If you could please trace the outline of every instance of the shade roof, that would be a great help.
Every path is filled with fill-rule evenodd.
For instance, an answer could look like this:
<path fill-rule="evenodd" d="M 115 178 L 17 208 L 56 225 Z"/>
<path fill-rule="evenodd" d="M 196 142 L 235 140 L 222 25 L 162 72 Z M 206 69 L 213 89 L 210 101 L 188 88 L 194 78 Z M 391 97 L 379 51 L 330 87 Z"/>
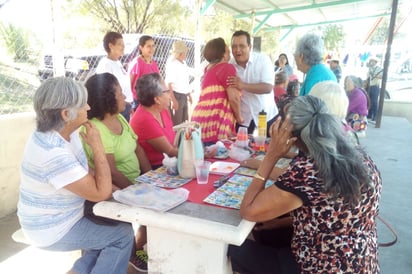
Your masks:
<path fill-rule="evenodd" d="M 209 7 L 213 5 L 232 14 L 238 19 L 245 18 L 255 18 L 254 33 L 260 30 L 266 31 L 283 29 L 288 30 L 303 27 L 344 22 L 352 20 L 386 16 L 390 16 L 392 4 L 392 0 L 208 0 L 204 6 L 202 12 L 205 12 Z M 406 0 L 399 0 L 399 6 L 406 2 Z"/>

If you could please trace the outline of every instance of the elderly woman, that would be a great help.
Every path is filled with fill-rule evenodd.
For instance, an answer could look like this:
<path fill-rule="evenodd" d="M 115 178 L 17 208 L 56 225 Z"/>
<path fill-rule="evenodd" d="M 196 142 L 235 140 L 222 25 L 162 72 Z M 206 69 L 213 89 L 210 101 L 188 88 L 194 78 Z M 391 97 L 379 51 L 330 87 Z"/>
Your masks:
<path fill-rule="evenodd" d="M 99 63 L 96 68 L 96 74 L 105 73 L 110 73 L 114 75 L 117 79 L 121 87 L 122 92 L 126 97 L 126 107 L 122 113 L 126 120 L 129 121 L 133 98 L 130 82 L 128 74 L 119 59 L 124 55 L 124 49 L 125 47 L 122 35 L 120 33 L 111 31 L 106 33 L 103 40 L 103 45 L 106 52 L 107 52 L 107 56 L 100 59 Z"/>
<path fill-rule="evenodd" d="M 356 133 L 348 123 L 347 124 L 346 118 L 349 101 L 345 91 L 337 82 L 331 81 L 324 81 L 317 84 L 312 88 L 311 95 L 316 97 L 324 101 L 328 109 L 329 113 L 335 116 L 341 121 L 343 129 L 345 134 L 353 144 L 358 145 L 359 143 L 358 137 Z"/>
<path fill-rule="evenodd" d="M 35 93 L 33 100 L 36 114 L 37 126 L 35 131 L 29 139 L 24 152 L 21 167 L 21 181 L 17 214 L 23 231 L 35 246 L 48 250 L 58 251 L 83 250 L 82 256 L 75 262 L 70 273 L 126 273 L 134 241 L 133 230 L 129 223 L 117 223 L 111 226 L 99 225 L 84 217 L 84 200 L 90 200 L 96 202 L 105 200 L 111 197 L 112 189 L 112 179 L 109 166 L 98 130 L 94 124 L 88 122 L 87 115 L 88 107 L 86 90 L 70 78 L 50 78 L 42 84 Z M 89 145 L 94 155 L 93 163 L 95 167 L 92 173 L 88 168 L 87 159 L 82 146 L 78 130 L 84 124 L 85 130 L 81 135 L 82 139 Z"/>
<path fill-rule="evenodd" d="M 290 66 L 287 55 L 285 53 L 281 53 L 278 58 L 279 59 L 275 61 L 275 67 L 274 69 L 275 73 L 281 72 L 282 71 L 286 72 L 286 74 L 288 77 L 292 75 L 293 75 L 293 68 Z"/>
<path fill-rule="evenodd" d="M 301 86 L 300 95 L 306 95 L 310 93 L 312 88 L 316 83 L 329 80 L 337 81 L 336 77 L 332 71 L 326 66 L 322 63 L 323 57 L 323 48 L 324 50 L 323 40 L 318 36 L 312 33 L 310 33 L 305 35 L 298 41 L 294 56 L 295 60 L 298 70 L 307 75 Z"/>
<path fill-rule="evenodd" d="M 169 89 L 173 105 L 172 103 L 171 113 L 174 126 L 189 120 L 188 101 L 191 105 L 192 101 L 190 83 L 190 75 L 193 74 L 191 69 L 186 65 L 186 57 L 188 50 L 188 48 L 185 42 L 178 40 L 173 43 L 172 50 L 172 54 L 166 64 L 166 76 L 165 81 Z"/>
<path fill-rule="evenodd" d="M 345 78 L 344 87 L 348 95 L 349 99 L 349 107 L 348 107 L 346 119 L 350 126 L 360 135 L 364 135 L 368 123 L 367 119 L 368 113 L 368 96 L 366 91 L 362 90 L 362 80 L 358 77 L 350 75 Z"/>
<path fill-rule="evenodd" d="M 354 146 L 343 136 L 340 121 L 329 114 L 325 103 L 318 98 L 311 96 L 301 96 L 294 99 L 288 110 L 288 116 L 282 124 L 279 119 L 272 128 L 272 136 L 268 151 L 264 159 L 245 194 L 240 209 L 240 215 L 245 219 L 256 222 L 265 222 L 289 212 L 293 219 L 293 234 L 290 248 L 280 249 L 261 245 L 247 239 L 240 247 L 230 245 L 228 253 L 231 258 L 233 270 L 244 273 L 379 273 L 376 221 L 381 193 L 381 179 L 379 171 L 372 160 L 365 152 Z M 287 152 L 294 143 L 302 152 L 291 163 L 287 171 L 278 177 L 273 186 L 265 188 L 265 183 L 275 163 Z"/>
<path fill-rule="evenodd" d="M 146 153 L 147 156 L 153 169 L 162 166 L 163 152 L 170 157 L 176 157 L 178 153 L 178 148 L 173 146 L 175 135 L 169 110 L 170 100 L 169 90 L 162 83 L 161 75 L 155 73 L 142 76 L 136 83 L 137 93 L 137 98 L 140 103 L 130 122 L 130 124 L 134 131 L 139 137 L 138 141 Z"/>
<path fill-rule="evenodd" d="M 217 38 L 209 41 L 206 45 L 203 52 L 204 57 L 209 63 L 205 69 L 205 73 L 202 82 L 202 89 L 198 103 L 194 109 L 191 120 L 200 123 L 202 132 L 202 142 L 206 145 L 213 144 L 220 140 L 228 138 L 235 135 L 235 122 L 241 124 L 243 121 L 240 111 L 240 91 L 236 88 L 228 85 L 227 79 L 231 76 L 236 76 L 236 68 L 231 64 L 227 63 L 230 55 L 229 50 L 225 42 L 222 38 Z"/>

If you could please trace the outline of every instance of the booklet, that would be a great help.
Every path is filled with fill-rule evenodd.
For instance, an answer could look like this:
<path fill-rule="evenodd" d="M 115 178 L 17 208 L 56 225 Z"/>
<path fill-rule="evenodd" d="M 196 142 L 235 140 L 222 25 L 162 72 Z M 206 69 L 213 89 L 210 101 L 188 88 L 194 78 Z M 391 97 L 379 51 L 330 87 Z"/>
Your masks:
<path fill-rule="evenodd" d="M 186 201 L 189 195 L 189 191 L 183 188 L 170 190 L 166 190 L 149 184 L 141 183 L 130 186 L 121 190 L 118 190 L 113 193 L 113 196 L 115 200 L 128 205 L 151 209 L 162 212 L 167 211 Z"/>
<path fill-rule="evenodd" d="M 242 200 L 245 192 L 252 181 L 253 177 L 238 174 L 234 174 L 227 182 L 217 189 L 202 201 L 206 203 L 217 205 L 230 208 L 239 209 Z M 274 183 L 272 180 L 267 180 L 265 187 L 268 187 Z"/>
<path fill-rule="evenodd" d="M 134 180 L 141 183 L 145 183 L 160 187 L 169 188 L 177 188 L 191 181 L 193 179 L 189 178 L 183 178 L 178 175 L 174 176 L 168 175 L 166 171 L 166 167 L 162 166 L 155 170 L 151 170 L 140 176 Z"/>

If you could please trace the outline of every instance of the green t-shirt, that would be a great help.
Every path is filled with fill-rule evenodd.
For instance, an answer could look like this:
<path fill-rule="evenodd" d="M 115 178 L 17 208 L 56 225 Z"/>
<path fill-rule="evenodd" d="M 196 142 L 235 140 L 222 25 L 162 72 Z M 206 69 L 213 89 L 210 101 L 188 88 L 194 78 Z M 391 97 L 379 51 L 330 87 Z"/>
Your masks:
<path fill-rule="evenodd" d="M 122 115 L 116 115 L 122 126 L 123 130 L 120 135 L 115 134 L 108 129 L 102 122 L 96 118 L 91 119 L 90 122 L 94 124 L 98 128 L 106 154 L 114 154 L 115 162 L 117 169 L 128 178 L 131 182 L 135 183 L 134 179 L 139 176 L 141 172 L 137 156 L 135 152 L 137 139 L 137 136 Z M 89 165 L 94 169 L 94 164 L 92 150 L 87 144 L 83 142 L 83 146 L 86 153 Z M 82 126 L 82 132 L 84 129 Z"/>

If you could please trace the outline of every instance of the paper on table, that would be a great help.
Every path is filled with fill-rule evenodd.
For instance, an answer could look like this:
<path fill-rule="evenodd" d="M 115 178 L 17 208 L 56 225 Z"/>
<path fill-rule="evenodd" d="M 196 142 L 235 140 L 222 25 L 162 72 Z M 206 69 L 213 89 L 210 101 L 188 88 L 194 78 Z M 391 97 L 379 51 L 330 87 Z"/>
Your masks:
<path fill-rule="evenodd" d="M 238 168 L 240 164 L 238 163 L 217 161 L 213 163 L 212 164 L 210 167 L 210 172 L 211 174 L 224 175 L 228 174 L 232 172 L 237 168 Z"/>
<path fill-rule="evenodd" d="M 114 199 L 122 203 L 129 205 L 141 207 L 163 212 L 169 210 L 186 201 L 189 195 L 189 191 L 183 188 L 176 189 L 170 190 L 166 190 L 149 184 L 141 183 L 139 184 L 135 184 L 121 190 L 116 190 L 113 194 Z"/>

